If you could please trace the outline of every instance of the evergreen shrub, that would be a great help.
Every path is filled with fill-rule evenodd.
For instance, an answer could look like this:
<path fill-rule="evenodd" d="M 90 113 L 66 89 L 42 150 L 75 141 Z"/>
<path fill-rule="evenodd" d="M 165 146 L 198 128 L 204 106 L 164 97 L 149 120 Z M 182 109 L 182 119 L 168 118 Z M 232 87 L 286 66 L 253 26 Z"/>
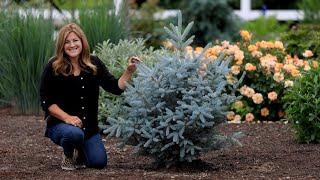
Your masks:
<path fill-rule="evenodd" d="M 127 88 L 125 92 L 125 100 L 126 106 L 122 107 L 123 115 L 116 117 L 109 117 L 108 120 L 110 127 L 103 132 L 110 136 L 121 137 L 124 144 L 133 145 L 142 153 L 153 157 L 157 166 L 164 166 L 168 167 L 179 162 L 190 162 L 199 158 L 199 155 L 203 152 L 224 147 L 238 142 L 233 136 L 229 137 L 220 135 L 217 130 L 217 126 L 225 121 L 225 114 L 229 107 L 237 98 L 234 94 L 237 84 L 232 85 L 228 85 L 226 77 L 230 70 L 228 66 L 231 59 L 231 57 L 225 60 L 223 55 L 219 56 L 214 62 L 204 68 L 203 54 L 198 56 L 194 54 L 190 56 L 185 52 L 185 48 L 192 43 L 194 36 L 187 38 L 187 35 L 192 27 L 193 23 L 189 23 L 184 32 L 182 29 L 182 22 L 181 13 L 179 13 L 178 26 L 170 24 L 170 28 L 165 28 L 175 49 L 174 53 L 169 53 L 162 56 L 157 56 L 158 61 L 153 67 L 149 67 L 142 63 L 138 64 L 138 73 L 136 78 L 134 78 L 132 84 L 127 84 Z"/>
<path fill-rule="evenodd" d="M 194 44 L 203 46 L 209 42 L 213 42 L 216 40 L 235 40 L 239 38 L 237 33 L 240 28 L 240 19 L 233 13 L 233 9 L 229 6 L 228 1 L 224 0 L 201 0 L 203 1 L 195 0 L 189 0 L 188 3 L 184 3 L 181 7 L 184 18 L 186 23 L 189 21 L 195 21 L 195 27 L 191 30 L 191 34 L 193 34 L 198 38 L 194 40 Z"/>
<path fill-rule="evenodd" d="M 299 142 L 306 143 L 320 143 L 320 81 L 320 68 L 314 68 L 307 72 L 300 78 L 295 81 L 294 85 L 291 89 L 286 92 L 285 96 L 286 106 L 286 110 L 287 116 L 289 121 L 292 125 L 298 138 Z"/>

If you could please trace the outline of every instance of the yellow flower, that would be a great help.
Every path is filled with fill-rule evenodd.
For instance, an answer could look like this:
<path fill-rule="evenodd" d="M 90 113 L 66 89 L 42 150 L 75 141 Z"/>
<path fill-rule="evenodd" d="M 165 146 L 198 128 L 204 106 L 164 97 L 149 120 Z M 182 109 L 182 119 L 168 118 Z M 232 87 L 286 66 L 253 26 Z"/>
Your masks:
<path fill-rule="evenodd" d="M 285 64 L 283 67 L 283 68 L 287 73 L 291 73 L 293 69 L 297 69 L 295 68 L 297 67 L 292 64 Z"/>
<path fill-rule="evenodd" d="M 265 117 L 269 115 L 269 111 L 268 108 L 264 107 L 266 108 L 261 109 L 261 113 L 260 111 L 262 117 L 263 115 Z"/>
<path fill-rule="evenodd" d="M 275 72 L 280 72 L 282 69 L 284 65 L 281 63 L 276 63 L 274 69 Z"/>
<path fill-rule="evenodd" d="M 268 54 L 260 58 L 260 62 L 263 67 L 272 68 L 270 67 L 275 67 L 275 66 L 277 62 L 277 57 L 270 54 Z"/>
<path fill-rule="evenodd" d="M 279 83 L 280 82 L 284 80 L 284 76 L 283 73 L 280 73 L 278 72 L 274 74 L 273 79 L 277 82 Z"/>
<path fill-rule="evenodd" d="M 259 51 L 253 51 L 252 53 L 251 51 L 251 56 L 254 57 L 258 58 L 262 57 L 263 54 Z"/>
<path fill-rule="evenodd" d="M 202 53 L 203 49 L 202 47 L 196 47 L 195 50 L 195 54 L 198 55 Z"/>
<path fill-rule="evenodd" d="M 230 74 L 228 74 L 225 76 L 228 84 L 234 84 L 236 82 L 236 78 L 234 77 L 233 76 L 233 75 L 229 73 Z"/>
<path fill-rule="evenodd" d="M 309 65 L 305 65 L 304 68 L 305 71 L 309 71 L 311 68 Z"/>
<path fill-rule="evenodd" d="M 163 46 L 168 49 L 174 49 L 174 48 L 173 44 L 169 41 L 168 40 L 163 42 Z"/>
<path fill-rule="evenodd" d="M 241 120 L 241 116 L 239 115 L 235 115 L 234 120 L 236 122 L 240 122 Z"/>
<path fill-rule="evenodd" d="M 251 53 L 255 51 L 258 51 L 258 47 L 255 45 L 249 45 L 248 47 L 248 51 Z"/>
<path fill-rule="evenodd" d="M 287 88 L 288 87 L 292 87 L 293 85 L 293 81 L 289 80 L 286 80 L 284 83 L 284 87 Z"/>
<path fill-rule="evenodd" d="M 237 75 L 240 73 L 240 66 L 236 65 L 233 65 L 231 68 L 231 70 L 232 74 Z"/>
<path fill-rule="evenodd" d="M 284 50 L 284 47 L 282 42 L 280 41 L 275 41 L 274 45 L 275 47 L 276 48 L 282 50 Z"/>
<path fill-rule="evenodd" d="M 227 111 L 226 117 L 228 121 L 230 121 L 234 119 L 235 113 L 233 111 L 229 111 L 228 113 Z"/>
<path fill-rule="evenodd" d="M 239 115 L 235 115 L 233 120 L 227 122 L 232 123 L 236 123 L 237 124 L 241 123 L 241 116 Z"/>
<path fill-rule="evenodd" d="M 228 48 L 230 46 L 230 42 L 225 40 L 221 42 L 222 48 Z"/>
<path fill-rule="evenodd" d="M 216 59 L 216 58 L 221 51 L 222 53 L 223 48 L 221 46 L 217 46 L 217 45 L 213 47 L 208 49 L 205 54 L 205 56 L 211 58 Z"/>
<path fill-rule="evenodd" d="M 235 62 L 236 60 L 238 65 L 241 65 L 244 58 L 244 52 L 240 50 L 237 50 L 234 52 Z M 242 62 L 240 64 L 238 62 Z"/>
<path fill-rule="evenodd" d="M 272 101 L 276 100 L 277 98 L 277 93 L 273 91 L 268 93 L 268 98 Z"/>
<path fill-rule="evenodd" d="M 303 54 L 304 57 L 309 58 L 307 57 L 312 57 L 313 56 L 313 52 L 310 50 L 305 50 L 305 52 Z"/>
<path fill-rule="evenodd" d="M 185 49 L 185 51 L 193 51 L 193 50 L 192 46 L 187 46 Z"/>
<path fill-rule="evenodd" d="M 312 64 L 314 68 L 317 68 L 319 65 L 317 61 L 312 61 Z"/>
<path fill-rule="evenodd" d="M 261 104 L 263 101 L 263 97 L 261 93 L 255 93 L 252 97 L 253 102 L 256 104 Z"/>
<path fill-rule="evenodd" d="M 247 113 L 245 117 L 246 121 L 248 122 L 252 122 L 254 119 L 254 115 L 251 113 Z"/>
<path fill-rule="evenodd" d="M 295 77 L 300 76 L 300 71 L 297 69 L 292 69 L 291 74 L 294 78 Z"/>
<path fill-rule="evenodd" d="M 264 49 L 270 48 L 274 48 L 275 46 L 273 42 L 267 41 L 259 41 L 261 42 L 257 42 L 256 45 L 257 46 Z"/>
<path fill-rule="evenodd" d="M 298 67 L 302 67 L 304 64 L 303 60 L 298 59 L 294 59 L 294 65 Z"/>
<path fill-rule="evenodd" d="M 241 30 L 240 33 L 240 35 L 244 41 L 250 41 L 251 40 L 251 36 L 252 36 L 249 32 L 245 30 Z"/>
<path fill-rule="evenodd" d="M 244 105 L 242 101 L 236 101 L 234 104 L 234 108 L 236 109 L 240 109 L 244 107 Z"/>
<path fill-rule="evenodd" d="M 256 70 L 256 66 L 252 65 L 254 64 L 248 63 L 245 65 L 245 70 L 250 71 L 255 71 Z"/>
<path fill-rule="evenodd" d="M 251 88 L 245 85 L 240 88 L 240 92 L 241 94 L 250 98 L 252 97 L 255 92 L 254 89 Z"/>

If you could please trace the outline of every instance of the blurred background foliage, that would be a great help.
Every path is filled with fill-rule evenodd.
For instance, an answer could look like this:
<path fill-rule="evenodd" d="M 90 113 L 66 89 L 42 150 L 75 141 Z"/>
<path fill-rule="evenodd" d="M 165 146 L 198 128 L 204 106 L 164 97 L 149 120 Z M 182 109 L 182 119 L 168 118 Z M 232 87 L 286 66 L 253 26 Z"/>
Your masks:
<path fill-rule="evenodd" d="M 164 9 L 158 6 L 159 2 L 159 0 L 147 0 L 147 1 L 141 4 L 134 2 L 130 3 L 130 7 L 135 10 L 130 17 L 131 34 L 133 38 L 141 38 L 145 39 L 146 46 L 152 46 L 156 48 L 160 48 L 165 38 L 164 35 L 163 27 L 167 24 L 172 21 L 171 18 L 165 19 L 156 18 L 153 13 L 160 13 L 164 11 Z"/>
<path fill-rule="evenodd" d="M 320 23 L 320 1 L 318 0 L 300 0 L 298 4 L 299 9 L 303 10 L 304 14 L 304 22 L 309 23 Z"/>
<path fill-rule="evenodd" d="M 183 18 L 184 25 L 193 20 L 195 24 L 192 29 L 190 33 L 196 36 L 194 43 L 196 45 L 204 45 L 210 42 L 213 42 L 217 40 L 223 40 L 234 41 L 239 39 L 238 33 L 240 29 L 240 19 L 233 13 L 233 9 L 228 5 L 227 1 L 223 0 L 209 1 L 211 0 L 201 1 L 195 0 L 191 0 L 187 3 L 184 3 L 181 7 L 182 14 L 184 19 Z"/>
<path fill-rule="evenodd" d="M 289 30 L 289 27 L 291 22 L 287 22 L 283 23 L 279 22 L 274 16 L 264 17 L 266 16 L 262 16 L 252 21 L 247 22 L 242 25 L 241 29 L 247 30 L 253 34 L 254 40 L 254 41 L 267 40 L 280 40 L 282 34 Z"/>
<path fill-rule="evenodd" d="M 112 43 L 118 43 L 119 40 L 128 38 L 129 30 L 125 23 L 126 23 L 124 15 L 123 13 L 116 14 L 113 3 L 108 3 L 100 2 L 102 3 L 97 3 L 89 9 L 86 3 L 81 4 L 79 11 L 79 15 L 78 22 L 81 27 L 86 35 L 89 43 L 91 52 L 93 51 L 96 46 L 104 41 L 108 40 Z"/>

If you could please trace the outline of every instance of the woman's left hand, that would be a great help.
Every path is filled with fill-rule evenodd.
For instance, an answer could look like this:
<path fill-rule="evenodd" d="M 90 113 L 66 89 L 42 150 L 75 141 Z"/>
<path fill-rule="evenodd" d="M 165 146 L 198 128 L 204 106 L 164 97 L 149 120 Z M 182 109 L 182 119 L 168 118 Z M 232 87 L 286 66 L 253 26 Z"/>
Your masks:
<path fill-rule="evenodd" d="M 130 57 L 128 60 L 128 62 L 127 71 L 132 74 L 133 73 L 136 71 L 136 64 L 140 63 L 141 61 L 138 57 L 132 56 L 134 57 Z"/>

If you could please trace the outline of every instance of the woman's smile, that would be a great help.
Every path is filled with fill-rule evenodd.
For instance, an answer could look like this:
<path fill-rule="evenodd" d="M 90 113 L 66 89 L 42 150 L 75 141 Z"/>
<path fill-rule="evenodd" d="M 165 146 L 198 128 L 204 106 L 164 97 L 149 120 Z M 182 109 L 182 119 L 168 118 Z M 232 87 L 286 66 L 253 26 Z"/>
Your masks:
<path fill-rule="evenodd" d="M 65 53 L 68 55 L 71 60 L 78 60 L 80 53 L 81 55 L 82 49 L 82 43 L 79 37 L 73 32 L 71 32 L 67 37 L 65 41 L 64 48 Z"/>

